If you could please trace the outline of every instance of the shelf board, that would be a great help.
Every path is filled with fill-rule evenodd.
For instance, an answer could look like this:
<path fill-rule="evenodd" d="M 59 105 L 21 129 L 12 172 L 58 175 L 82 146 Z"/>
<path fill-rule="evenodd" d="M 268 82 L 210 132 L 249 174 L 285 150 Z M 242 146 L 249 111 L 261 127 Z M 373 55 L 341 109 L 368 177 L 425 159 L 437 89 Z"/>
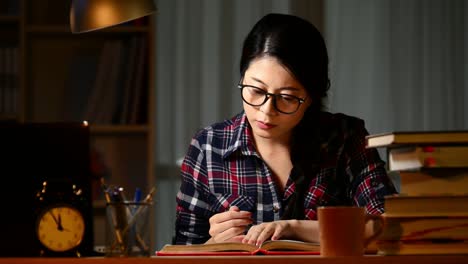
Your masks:
<path fill-rule="evenodd" d="M 72 34 L 71 30 L 69 25 L 27 25 L 25 30 L 29 33 L 49 33 L 68 34 Z M 148 26 L 118 26 L 116 27 L 112 27 L 104 29 L 98 30 L 99 33 L 143 33 L 148 32 L 149 28 Z M 94 32 L 90 32 L 86 34 L 91 34 Z"/>
<path fill-rule="evenodd" d="M 149 126 L 147 125 L 94 125 L 90 124 L 90 130 L 93 135 L 98 135 L 119 134 L 143 134 L 148 132 L 149 130 Z"/>
<path fill-rule="evenodd" d="M 1 113 L 0 114 L 0 122 L 17 122 L 18 120 L 19 119 L 17 114 Z"/>
<path fill-rule="evenodd" d="M 7 22 L 9 23 L 14 22 L 19 22 L 20 20 L 20 16 L 18 15 L 0 15 L 0 23 Z"/>

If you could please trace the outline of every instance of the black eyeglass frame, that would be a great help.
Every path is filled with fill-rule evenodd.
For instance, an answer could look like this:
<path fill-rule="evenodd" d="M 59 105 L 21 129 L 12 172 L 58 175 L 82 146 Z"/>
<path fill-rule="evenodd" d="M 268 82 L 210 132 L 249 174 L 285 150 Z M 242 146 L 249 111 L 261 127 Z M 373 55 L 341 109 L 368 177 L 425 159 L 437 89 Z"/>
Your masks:
<path fill-rule="evenodd" d="M 279 94 L 269 93 L 258 87 L 251 85 L 240 84 L 237 85 L 241 92 L 241 97 L 243 101 L 249 105 L 257 107 L 257 106 L 261 106 L 267 102 L 270 97 L 274 98 L 273 99 L 273 105 L 276 111 L 277 111 L 284 114 L 293 114 L 297 112 L 302 104 L 304 103 L 307 98 L 300 98 L 296 96 L 287 94 Z M 263 102 L 259 104 L 253 104 L 249 102 L 246 101 L 243 96 L 243 92 L 242 91 L 244 87 L 249 87 L 254 88 L 260 91 L 264 94 L 265 98 Z M 296 109 L 294 111 L 290 112 L 285 112 L 281 110 L 277 107 L 276 98 L 279 96 L 285 96 L 290 97 L 297 100 L 299 104 L 298 104 Z"/>

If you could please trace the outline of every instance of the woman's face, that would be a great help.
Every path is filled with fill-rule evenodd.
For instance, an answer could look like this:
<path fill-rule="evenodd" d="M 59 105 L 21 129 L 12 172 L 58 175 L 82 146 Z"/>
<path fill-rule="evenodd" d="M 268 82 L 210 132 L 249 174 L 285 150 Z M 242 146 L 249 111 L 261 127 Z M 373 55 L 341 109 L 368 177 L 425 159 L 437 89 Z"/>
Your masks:
<path fill-rule="evenodd" d="M 266 56 L 256 59 L 250 63 L 249 67 L 246 71 L 242 83 L 244 85 L 249 85 L 257 87 L 269 93 L 276 94 L 286 94 L 295 96 L 299 98 L 306 99 L 296 112 L 292 114 L 285 114 L 277 111 L 273 104 L 273 99 L 271 96 L 262 106 L 252 106 L 244 102 L 243 105 L 247 118 L 250 124 L 255 138 L 260 138 L 276 140 L 288 142 L 293 128 L 299 123 L 303 116 L 305 111 L 310 104 L 310 100 L 305 89 L 293 76 L 290 72 L 273 57 Z"/>

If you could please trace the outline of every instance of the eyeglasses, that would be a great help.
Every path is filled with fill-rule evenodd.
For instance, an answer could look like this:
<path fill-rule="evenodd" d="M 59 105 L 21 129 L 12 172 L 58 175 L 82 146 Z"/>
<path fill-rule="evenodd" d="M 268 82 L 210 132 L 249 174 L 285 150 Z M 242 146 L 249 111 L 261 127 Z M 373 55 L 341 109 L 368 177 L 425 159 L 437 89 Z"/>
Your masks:
<path fill-rule="evenodd" d="M 274 108 L 279 112 L 285 114 L 292 114 L 296 112 L 299 108 L 301 104 L 305 102 L 305 98 L 300 98 L 292 95 L 286 94 L 277 94 L 269 93 L 262 89 L 251 85 L 238 84 L 238 88 L 241 89 L 241 96 L 244 102 L 252 106 L 260 106 L 266 103 L 270 97 L 272 97 L 273 103 Z"/>

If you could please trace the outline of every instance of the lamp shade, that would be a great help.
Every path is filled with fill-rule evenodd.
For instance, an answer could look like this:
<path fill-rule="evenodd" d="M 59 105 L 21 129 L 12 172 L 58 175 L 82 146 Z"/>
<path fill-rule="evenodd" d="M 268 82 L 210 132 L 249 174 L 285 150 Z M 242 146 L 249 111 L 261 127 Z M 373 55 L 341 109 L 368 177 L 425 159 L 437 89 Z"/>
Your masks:
<path fill-rule="evenodd" d="M 70 12 L 70 21 L 71 31 L 74 33 L 81 33 L 95 30 L 119 24 L 151 14 L 156 10 L 153 0 L 72 0 Z"/>

